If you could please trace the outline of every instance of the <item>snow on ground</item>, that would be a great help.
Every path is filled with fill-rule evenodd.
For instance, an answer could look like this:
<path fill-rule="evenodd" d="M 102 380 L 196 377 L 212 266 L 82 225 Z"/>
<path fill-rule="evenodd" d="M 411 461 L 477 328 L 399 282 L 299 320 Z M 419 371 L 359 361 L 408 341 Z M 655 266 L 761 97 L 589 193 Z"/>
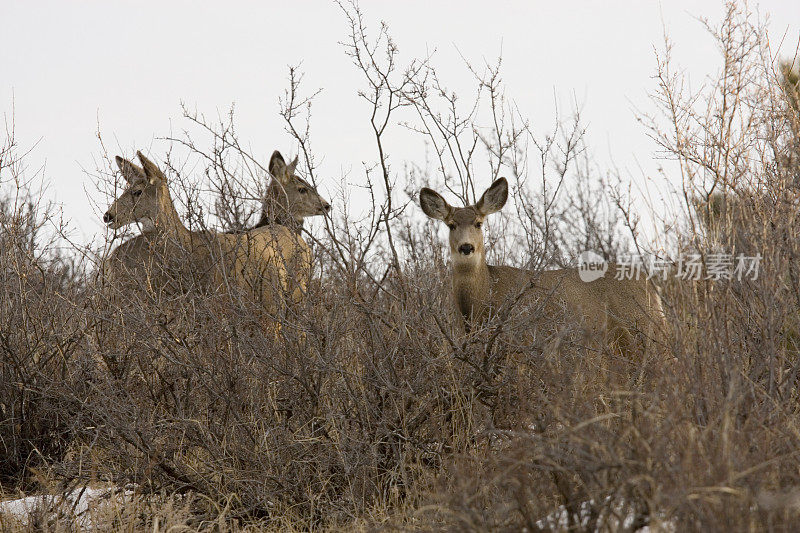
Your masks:
<path fill-rule="evenodd" d="M 627 531 L 631 530 L 637 517 L 632 509 L 624 501 L 614 505 L 610 513 L 606 510 L 601 511 L 597 519 L 595 531 L 615 531 L 620 530 Z M 567 530 L 570 526 L 569 514 L 565 507 L 561 506 L 558 510 L 536 522 L 538 527 L 555 531 Z M 651 526 L 644 526 L 635 530 L 640 533 L 662 532 L 675 533 L 677 529 L 676 525 L 663 516 L 651 517 Z M 579 514 L 579 524 L 584 529 L 588 526 L 591 515 L 591 508 L 595 501 L 582 502 Z"/>
<path fill-rule="evenodd" d="M 30 524 L 34 517 L 48 518 L 53 517 L 73 519 L 78 527 L 84 530 L 92 528 L 92 515 L 110 505 L 119 504 L 124 502 L 132 497 L 133 491 L 116 487 L 106 488 L 81 487 L 68 493 L 57 495 L 45 495 L 31 496 L 0 502 L 0 527 L 4 521 L 10 519 L 22 526 Z"/>
<path fill-rule="evenodd" d="M 109 506 L 118 505 L 131 500 L 134 491 L 115 487 L 98 488 L 84 487 L 62 495 L 45 495 L 31 496 L 0 502 L 0 528 L 9 519 L 22 526 L 32 524 L 34 516 L 47 521 L 50 517 L 74 520 L 75 525 L 82 530 L 91 530 L 104 509 L 110 510 Z M 603 510 L 597 518 L 597 531 L 616 530 L 630 530 L 634 524 L 636 517 L 628 505 L 623 502 L 614 505 L 612 511 Z M 537 526 L 555 531 L 566 530 L 570 524 L 567 510 L 562 506 L 559 510 L 537 521 Z M 673 533 L 677 531 L 676 525 L 662 516 L 652 518 L 652 526 L 644 526 L 636 531 L 647 533 L 656 531 Z M 579 524 L 585 528 L 589 523 L 593 501 L 582 503 L 579 515 Z"/>

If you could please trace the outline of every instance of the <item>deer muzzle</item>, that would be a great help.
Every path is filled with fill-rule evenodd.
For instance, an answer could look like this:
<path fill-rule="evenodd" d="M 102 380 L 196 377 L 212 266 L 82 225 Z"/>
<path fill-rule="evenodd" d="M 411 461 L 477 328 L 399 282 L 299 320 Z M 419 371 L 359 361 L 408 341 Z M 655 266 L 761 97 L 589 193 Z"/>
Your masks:
<path fill-rule="evenodd" d="M 460 254 L 467 256 L 471 255 L 474 251 L 475 249 L 473 245 L 471 244 L 466 243 L 459 246 L 458 250 Z"/>

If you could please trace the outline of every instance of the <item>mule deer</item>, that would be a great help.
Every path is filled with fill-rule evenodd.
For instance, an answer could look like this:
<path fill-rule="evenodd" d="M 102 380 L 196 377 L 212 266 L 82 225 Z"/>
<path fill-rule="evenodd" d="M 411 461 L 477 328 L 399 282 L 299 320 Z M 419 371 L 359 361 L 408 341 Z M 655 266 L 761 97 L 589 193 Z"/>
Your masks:
<path fill-rule="evenodd" d="M 318 192 L 315 187 L 295 174 L 298 161 L 298 156 L 287 165 L 280 152 L 276 149 L 272 154 L 268 167 L 269 172 L 273 178 L 264 197 L 261 217 L 255 226 L 250 230 L 273 224 L 284 225 L 299 234 L 302 230 L 304 218 L 319 215 L 323 215 L 329 211 L 331 206 Z"/>
<path fill-rule="evenodd" d="M 103 270 L 111 279 L 125 281 L 133 277 L 134 283 L 145 282 L 157 290 L 164 290 L 191 280 L 174 279 L 156 264 L 159 260 L 171 260 L 179 264 L 178 272 L 185 272 L 187 266 L 207 290 L 216 291 L 234 286 L 249 293 L 268 310 L 273 310 L 277 304 L 275 290 L 290 290 L 296 298 L 305 287 L 310 269 L 310 250 L 304 240 L 282 225 L 266 226 L 240 234 L 229 234 L 206 231 L 196 232 L 188 230 L 180 219 L 171 198 L 166 177 L 156 165 L 137 151 L 141 167 L 118 156 L 116 161 L 128 185 L 104 215 L 103 220 L 112 228 L 117 229 L 132 223 L 141 223 L 143 233 L 119 245 L 104 263 Z"/>
<path fill-rule="evenodd" d="M 634 337 L 650 334 L 662 321 L 659 296 L 645 280 L 621 280 L 602 278 L 588 283 L 581 281 L 577 269 L 566 269 L 537 272 L 506 266 L 487 265 L 483 237 L 482 224 L 487 216 L 500 210 L 508 199 L 508 184 L 505 178 L 500 178 L 489 187 L 476 204 L 461 208 L 453 208 L 435 191 L 424 187 L 420 192 L 420 205 L 427 216 L 445 222 L 449 229 L 449 240 L 452 263 L 452 287 L 454 302 L 464 319 L 466 329 L 492 316 L 503 306 L 518 296 L 552 300 L 552 304 L 543 306 L 551 311 L 566 307 L 570 315 L 582 322 L 592 334 L 602 336 L 607 343 L 627 355 L 632 355 Z"/>

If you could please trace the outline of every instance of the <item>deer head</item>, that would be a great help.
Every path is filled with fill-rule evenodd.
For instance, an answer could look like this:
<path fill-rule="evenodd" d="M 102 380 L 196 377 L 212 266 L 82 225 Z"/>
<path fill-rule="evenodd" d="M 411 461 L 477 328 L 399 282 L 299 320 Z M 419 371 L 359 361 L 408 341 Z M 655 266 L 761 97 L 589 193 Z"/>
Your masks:
<path fill-rule="evenodd" d="M 302 224 L 304 218 L 310 216 L 323 215 L 329 211 L 331 206 L 317 191 L 315 187 L 295 174 L 298 163 L 297 157 L 287 165 L 280 152 L 276 150 L 272 154 L 268 168 L 273 180 L 267 191 L 266 199 L 267 203 L 272 205 L 265 206 L 265 210 L 277 218 L 278 223 L 282 222 L 284 217 L 290 217 L 295 223 Z"/>
<path fill-rule="evenodd" d="M 506 178 L 499 178 L 484 193 L 476 204 L 461 208 L 455 208 L 448 204 L 441 195 L 429 188 L 423 188 L 420 192 L 420 203 L 425 214 L 431 218 L 443 221 L 449 228 L 449 241 L 452 260 L 455 267 L 466 266 L 476 266 L 485 260 L 484 240 L 482 227 L 485 217 L 500 210 L 506 203 L 508 196 L 508 184 Z"/>
<path fill-rule="evenodd" d="M 122 175 L 127 182 L 127 186 L 117 199 L 111 205 L 103 217 L 103 221 L 113 229 L 117 229 L 132 223 L 141 223 L 146 231 L 154 229 L 156 221 L 163 215 L 165 201 L 171 204 L 166 177 L 156 165 L 145 157 L 141 152 L 137 152 L 141 167 L 119 156 L 115 158 Z"/>

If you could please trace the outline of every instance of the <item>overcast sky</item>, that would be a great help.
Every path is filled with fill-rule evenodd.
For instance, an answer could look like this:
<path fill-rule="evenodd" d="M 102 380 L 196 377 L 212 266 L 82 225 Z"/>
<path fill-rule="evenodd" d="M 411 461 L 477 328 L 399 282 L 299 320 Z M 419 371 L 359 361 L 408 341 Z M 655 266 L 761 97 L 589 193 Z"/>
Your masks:
<path fill-rule="evenodd" d="M 211 116 L 236 104 L 239 134 L 265 162 L 274 148 L 289 154 L 295 150 L 278 114 L 277 100 L 286 86 L 287 65 L 302 64 L 307 89 L 322 88 L 314 109 L 313 135 L 315 152 L 324 157 L 319 173 L 323 192 L 346 174 L 356 184 L 363 175 L 361 161 L 374 161 L 374 143 L 369 130 L 368 109 L 356 94 L 364 83 L 338 43 L 346 37 L 347 26 L 339 8 L 333 2 L 306 2 L 90 1 L 1 1 L 0 8 L 0 111 L 10 120 L 13 106 L 18 140 L 24 149 L 39 141 L 28 162 L 32 168 L 45 163 L 48 194 L 59 202 L 83 239 L 92 239 L 105 231 L 86 193 L 95 190 L 83 168 L 93 169 L 101 151 L 97 137 L 98 125 L 109 150 L 131 156 L 137 148 L 150 152 L 157 161 L 167 150 L 167 142 L 157 139 L 182 129 L 180 101 Z M 612 161 L 633 174 L 652 172 L 654 147 L 634 118 L 633 107 L 648 108 L 647 92 L 653 90 L 654 48 L 662 47 L 664 26 L 676 45 L 675 58 L 695 81 L 716 70 L 720 62 L 715 47 L 696 17 L 720 21 L 724 11 L 722 1 L 548 1 L 488 2 L 407 0 L 362 3 L 368 25 L 386 20 L 404 61 L 436 49 L 435 61 L 452 90 L 469 94 L 473 91 L 460 56 L 476 62 L 495 59 L 502 50 L 504 77 L 508 92 L 539 131 L 548 129 L 556 101 L 568 108 L 573 97 L 581 104 L 592 150 L 601 161 Z M 784 38 L 783 55 L 792 55 L 800 37 L 800 1 L 766 0 L 750 5 L 771 16 L 771 41 L 774 49 Z M 396 170 L 404 157 L 422 163 L 424 155 L 415 143 L 398 140 L 393 153 Z"/>

